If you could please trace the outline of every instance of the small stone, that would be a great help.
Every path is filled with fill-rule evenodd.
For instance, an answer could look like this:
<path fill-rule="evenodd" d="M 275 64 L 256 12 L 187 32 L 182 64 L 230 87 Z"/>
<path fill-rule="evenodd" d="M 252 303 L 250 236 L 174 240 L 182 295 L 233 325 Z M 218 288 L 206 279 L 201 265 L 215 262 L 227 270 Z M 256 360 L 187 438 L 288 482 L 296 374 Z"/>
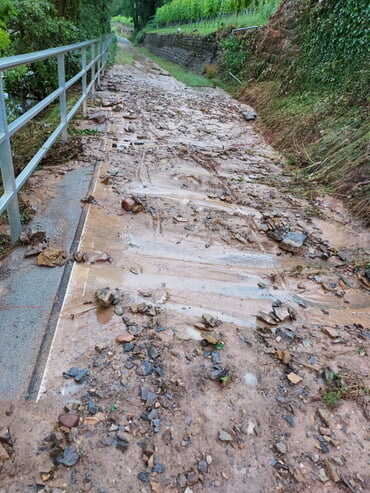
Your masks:
<path fill-rule="evenodd" d="M 4 462 L 10 460 L 10 457 L 8 453 L 4 447 L 0 444 L 0 461 Z"/>
<path fill-rule="evenodd" d="M 177 483 L 180 487 L 181 488 L 185 488 L 187 484 L 187 479 L 184 473 L 180 473 L 177 477 Z"/>
<path fill-rule="evenodd" d="M 204 324 L 205 322 L 206 327 L 207 325 L 213 328 L 220 324 L 219 323 L 217 319 L 211 315 L 207 314 L 203 314 L 202 317 Z"/>
<path fill-rule="evenodd" d="M 6 443 L 10 444 L 12 440 L 9 428 L 7 427 L 6 427 L 0 430 L 0 441 Z"/>
<path fill-rule="evenodd" d="M 250 373 L 247 373 L 243 375 L 243 379 L 244 383 L 248 386 L 257 386 L 258 384 L 258 380 L 256 376 L 254 374 Z"/>
<path fill-rule="evenodd" d="M 155 447 L 153 443 L 145 440 L 142 446 L 142 453 L 148 457 L 154 455 L 155 451 Z"/>
<path fill-rule="evenodd" d="M 147 376 L 153 373 L 153 366 L 150 362 L 150 361 L 145 360 L 141 362 L 136 371 L 137 374 L 141 376 Z"/>
<path fill-rule="evenodd" d="M 228 432 L 224 430 L 220 430 L 219 435 L 219 439 L 222 441 L 233 441 L 234 439 Z"/>
<path fill-rule="evenodd" d="M 133 334 L 125 333 L 123 334 L 117 335 L 115 339 L 117 343 L 127 343 L 131 342 L 134 338 Z"/>
<path fill-rule="evenodd" d="M 45 249 L 38 255 L 37 260 L 38 265 L 41 266 L 52 267 L 64 265 L 66 256 L 64 251 L 50 247 Z"/>
<path fill-rule="evenodd" d="M 204 472 L 204 473 L 208 472 L 208 464 L 206 460 L 200 460 L 197 465 L 199 473 L 200 472 Z"/>
<path fill-rule="evenodd" d="M 214 332 L 204 332 L 206 331 L 202 332 L 201 333 L 202 338 L 208 342 L 209 344 L 213 344 L 213 345 L 217 344 L 218 341 L 219 343 L 219 339 L 217 336 Z"/>
<path fill-rule="evenodd" d="M 301 233 L 295 232 L 288 232 L 286 235 L 279 244 L 280 248 L 295 253 L 299 252 L 305 241 L 307 237 L 308 236 Z"/>
<path fill-rule="evenodd" d="M 283 418 L 288 422 L 291 427 L 295 427 L 295 425 L 294 418 L 290 415 L 283 415 Z"/>
<path fill-rule="evenodd" d="M 79 460 L 80 458 L 79 454 L 76 453 L 72 447 L 68 446 L 66 446 L 62 454 L 58 455 L 55 460 L 57 464 L 62 464 L 66 466 L 67 467 L 71 467 L 75 465 Z"/>
<path fill-rule="evenodd" d="M 213 460 L 213 457 L 211 455 L 207 455 L 206 458 L 207 463 L 208 465 L 212 464 Z"/>
<path fill-rule="evenodd" d="M 322 327 L 321 331 L 332 339 L 336 339 L 336 338 L 340 337 L 340 335 L 339 331 L 330 327 Z"/>
<path fill-rule="evenodd" d="M 320 418 L 325 424 L 328 427 L 330 427 L 330 416 L 329 412 L 325 409 L 323 408 L 319 408 L 317 411 Z"/>
<path fill-rule="evenodd" d="M 122 316 L 124 312 L 124 310 L 122 306 L 117 304 L 117 305 L 114 306 L 114 313 L 119 316 Z"/>
<path fill-rule="evenodd" d="M 95 296 L 97 303 L 102 307 L 108 307 L 113 303 L 111 302 L 115 299 L 115 295 L 113 291 L 108 287 L 104 287 L 106 288 L 101 288 L 96 291 Z"/>
<path fill-rule="evenodd" d="M 116 434 L 117 439 L 119 439 L 119 440 L 127 443 L 128 444 L 130 442 L 131 436 L 130 434 L 124 431 L 122 431 L 119 429 Z"/>
<path fill-rule="evenodd" d="M 255 120 L 257 116 L 255 112 L 251 111 L 246 111 L 242 113 L 246 121 L 253 121 Z"/>
<path fill-rule="evenodd" d="M 329 481 L 329 479 L 327 475 L 326 476 L 325 468 L 324 470 L 323 468 L 319 470 L 319 480 L 324 483 Z"/>
<path fill-rule="evenodd" d="M 302 377 L 301 377 L 293 372 L 290 372 L 287 376 L 288 379 L 291 383 L 296 384 L 300 383 L 303 380 Z"/>
<path fill-rule="evenodd" d="M 130 342 L 128 343 L 124 343 L 123 346 L 124 352 L 129 352 L 134 350 L 136 346 L 134 343 Z"/>
<path fill-rule="evenodd" d="M 121 207 L 126 211 L 132 211 L 133 209 L 136 205 L 136 201 L 132 198 L 124 198 L 121 203 Z"/>
<path fill-rule="evenodd" d="M 67 414 L 61 414 L 58 418 L 59 423 L 63 426 L 70 428 L 78 426 L 80 418 L 79 416 L 71 413 Z"/>
<path fill-rule="evenodd" d="M 149 474 L 144 472 L 140 472 L 138 475 L 138 479 L 143 482 L 147 483 L 149 480 Z"/>
<path fill-rule="evenodd" d="M 276 450 L 280 453 L 282 454 L 286 454 L 287 450 L 287 446 L 283 443 L 281 442 L 277 442 L 275 445 Z"/>
<path fill-rule="evenodd" d="M 276 356 L 283 364 L 288 365 L 290 362 L 292 358 L 292 357 L 291 353 L 287 350 L 276 350 L 275 356 L 276 354 Z"/>
<path fill-rule="evenodd" d="M 99 353 L 101 353 L 108 347 L 106 343 L 99 342 L 95 344 L 95 351 Z"/>
<path fill-rule="evenodd" d="M 321 434 L 321 435 L 325 436 L 329 436 L 331 435 L 331 431 L 330 428 L 324 427 L 320 427 L 319 430 Z"/>
<path fill-rule="evenodd" d="M 163 464 L 162 464 L 159 463 L 154 465 L 153 471 L 157 473 L 163 473 L 165 472 L 165 468 Z"/>

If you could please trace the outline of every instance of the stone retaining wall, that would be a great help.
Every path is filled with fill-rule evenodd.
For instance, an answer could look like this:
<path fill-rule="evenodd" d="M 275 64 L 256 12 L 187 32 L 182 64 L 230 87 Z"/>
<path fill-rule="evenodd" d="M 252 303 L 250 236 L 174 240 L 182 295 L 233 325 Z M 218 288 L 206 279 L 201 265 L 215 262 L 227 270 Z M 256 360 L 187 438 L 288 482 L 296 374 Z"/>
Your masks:
<path fill-rule="evenodd" d="M 144 45 L 150 52 L 171 62 L 177 64 L 190 71 L 200 74 L 204 73 L 205 66 L 216 62 L 218 53 L 219 46 L 214 34 L 204 36 L 193 34 L 183 34 L 179 33 L 173 34 L 164 34 L 147 33 L 144 40 Z"/>

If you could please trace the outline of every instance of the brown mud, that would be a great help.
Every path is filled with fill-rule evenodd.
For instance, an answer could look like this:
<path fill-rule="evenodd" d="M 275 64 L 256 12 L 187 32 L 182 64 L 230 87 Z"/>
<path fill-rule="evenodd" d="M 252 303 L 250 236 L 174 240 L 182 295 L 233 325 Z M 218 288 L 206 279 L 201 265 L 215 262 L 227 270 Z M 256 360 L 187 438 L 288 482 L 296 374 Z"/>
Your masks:
<path fill-rule="evenodd" d="M 96 96 L 102 107 L 89 109 L 91 113 L 101 112 L 109 123 L 103 139 L 92 139 L 85 147 L 86 156 L 99 161 L 98 178 L 87 207 L 88 213 L 79 248 L 84 261 L 75 263 L 42 381 L 34 401 L 1 403 L 0 428 L 9 427 L 11 439 L 0 433 L 0 442 L 9 458 L 0 463 L 0 492 L 195 492 L 364 492 L 370 489 L 369 461 L 370 419 L 369 383 L 370 282 L 366 274 L 370 234 L 347 215 L 344 206 L 334 199 L 320 196 L 314 204 L 285 191 L 290 186 L 281 158 L 245 120 L 241 112 L 251 110 L 217 89 L 191 90 L 173 79 L 141 55 L 132 66 L 114 66 L 106 75 Z M 107 287 L 116 290 L 113 303 L 106 307 L 98 306 L 95 291 Z M 57 422 L 65 407 L 81 419 L 71 429 Z M 288 232 L 296 233 L 304 244 L 282 247 Z M 133 197 L 135 212 L 124 210 L 120 202 Z M 77 383 L 72 367 L 82 370 L 82 383 Z M 115 342 L 119 334 L 126 334 L 126 343 Z M 313 206 L 321 211 L 320 219 L 312 215 Z M 90 120 L 80 124 L 88 128 Z"/>

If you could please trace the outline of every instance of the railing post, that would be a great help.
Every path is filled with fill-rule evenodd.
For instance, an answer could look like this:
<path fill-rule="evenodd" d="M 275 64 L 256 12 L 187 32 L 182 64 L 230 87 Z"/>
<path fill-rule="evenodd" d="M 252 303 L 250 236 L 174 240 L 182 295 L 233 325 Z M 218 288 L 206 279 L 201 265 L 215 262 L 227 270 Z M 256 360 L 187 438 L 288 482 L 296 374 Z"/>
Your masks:
<path fill-rule="evenodd" d="M 83 113 L 84 119 L 87 115 L 87 72 L 86 74 L 87 55 L 86 57 L 87 52 L 86 47 L 83 47 L 82 50 L 81 54 L 82 60 L 82 69 L 84 73 L 82 77 L 82 93 L 84 97 L 83 104 Z"/>
<path fill-rule="evenodd" d="M 98 76 L 97 81 L 99 86 L 100 86 L 100 82 L 102 66 L 102 41 L 99 41 L 98 44 L 98 53 L 99 57 L 98 64 Z"/>
<path fill-rule="evenodd" d="M 10 229 L 11 240 L 14 244 L 19 237 L 22 231 L 19 209 L 16 186 L 13 162 L 10 139 L 8 131 L 8 127 L 3 87 L 2 72 L 0 72 L 0 132 L 5 135 L 5 139 L 0 143 L 0 163 L 4 194 L 11 194 L 11 199 L 7 208 L 8 218 Z"/>
<path fill-rule="evenodd" d="M 93 82 L 91 89 L 91 93 L 94 94 L 95 94 L 95 60 L 92 64 L 91 71 L 91 79 Z M 95 44 L 94 42 L 91 46 L 91 60 L 92 62 L 95 58 Z"/>
<path fill-rule="evenodd" d="M 65 58 L 64 54 L 59 54 L 57 58 L 58 58 L 58 80 L 59 88 L 64 88 L 63 93 L 59 96 L 60 106 L 60 116 L 61 122 L 64 126 L 62 132 L 62 141 L 66 143 L 68 139 L 67 126 L 67 104 L 66 100 L 65 79 Z"/>

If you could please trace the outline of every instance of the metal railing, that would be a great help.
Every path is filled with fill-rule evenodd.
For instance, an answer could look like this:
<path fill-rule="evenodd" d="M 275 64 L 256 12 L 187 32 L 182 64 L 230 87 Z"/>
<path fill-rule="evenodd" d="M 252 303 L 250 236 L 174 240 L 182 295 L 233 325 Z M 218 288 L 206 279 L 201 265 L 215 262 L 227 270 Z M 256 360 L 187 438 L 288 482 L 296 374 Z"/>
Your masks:
<path fill-rule="evenodd" d="M 67 124 L 83 104 L 83 115 L 86 116 L 87 106 L 86 99 L 90 91 L 94 92 L 96 80 L 98 82 L 106 64 L 110 45 L 114 35 L 110 35 L 104 38 L 92 40 L 61 47 L 20 55 L 13 56 L 0 59 L 0 157 L 1 173 L 4 192 L 0 197 L 0 214 L 7 210 L 12 243 L 16 241 L 21 233 L 21 221 L 17 193 L 35 169 L 39 163 L 60 135 L 63 141 L 67 141 Z M 58 76 L 58 88 L 18 118 L 10 123 L 8 122 L 2 77 L 5 71 L 21 65 L 25 65 L 50 58 L 57 58 Z M 27 123 L 58 98 L 60 110 L 60 122 L 41 147 L 24 168 L 19 175 L 15 176 L 10 138 Z M 81 61 L 81 70 L 66 82 L 65 74 L 65 55 L 69 53 L 80 51 Z M 81 80 L 81 96 L 69 111 L 67 107 L 67 90 Z"/>

